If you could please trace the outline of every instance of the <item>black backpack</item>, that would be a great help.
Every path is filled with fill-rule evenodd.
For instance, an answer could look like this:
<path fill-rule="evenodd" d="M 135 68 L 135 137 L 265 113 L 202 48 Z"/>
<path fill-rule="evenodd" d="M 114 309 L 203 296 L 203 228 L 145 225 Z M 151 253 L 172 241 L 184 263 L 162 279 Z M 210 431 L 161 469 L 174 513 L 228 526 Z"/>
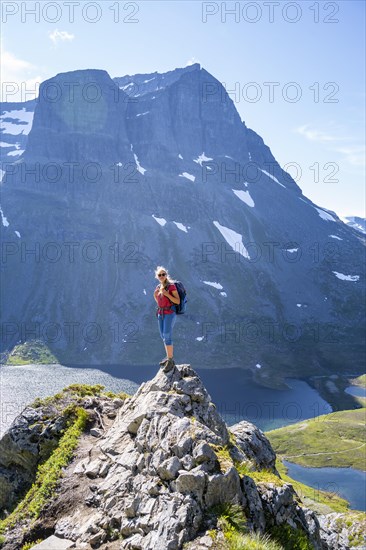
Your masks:
<path fill-rule="evenodd" d="M 178 304 L 174 304 L 176 310 L 176 314 L 184 314 L 186 310 L 187 298 L 187 293 L 184 286 L 182 282 L 178 281 L 174 281 L 174 283 L 177 289 L 180 299 L 180 303 Z"/>

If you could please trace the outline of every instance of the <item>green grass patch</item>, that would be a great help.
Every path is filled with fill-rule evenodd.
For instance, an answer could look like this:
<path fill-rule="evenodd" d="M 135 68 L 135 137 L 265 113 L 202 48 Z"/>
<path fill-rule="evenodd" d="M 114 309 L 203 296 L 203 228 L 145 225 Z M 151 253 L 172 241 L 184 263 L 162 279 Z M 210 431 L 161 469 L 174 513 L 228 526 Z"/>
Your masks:
<path fill-rule="evenodd" d="M 228 446 L 226 444 L 225 446 L 211 445 L 216 455 L 222 472 L 227 472 L 234 464 L 233 460 L 230 454 L 230 450 Z"/>
<path fill-rule="evenodd" d="M 338 467 L 351 467 L 362 470 L 366 469 L 365 457 L 366 449 L 365 427 L 366 417 L 366 408 L 343 411 L 340 411 L 321 416 L 275 430 L 266 433 L 275 451 L 282 458 L 288 458 L 291 462 L 310 467 L 321 467 L 325 466 Z"/>
<path fill-rule="evenodd" d="M 276 467 L 283 481 L 291 483 L 299 497 L 304 503 L 308 507 L 318 513 L 341 512 L 340 513 L 349 511 L 349 503 L 345 500 L 333 493 L 322 491 L 319 490 L 306 485 L 293 479 L 287 475 L 287 469 L 279 459 L 277 459 Z"/>
<path fill-rule="evenodd" d="M 116 393 L 109 391 L 103 391 L 105 386 L 99 384 L 93 385 L 75 383 L 66 387 L 60 392 L 52 396 L 48 396 L 44 398 L 36 398 L 31 405 L 31 406 L 35 408 L 47 406 L 56 406 L 57 408 L 58 403 L 64 401 L 68 393 L 75 401 L 75 398 L 82 398 L 88 396 L 103 396 L 111 398 L 119 398 L 123 400 L 131 396 L 123 392 Z"/>
<path fill-rule="evenodd" d="M 252 463 L 248 461 L 249 462 L 244 462 L 234 461 L 235 468 L 236 468 L 240 476 L 250 476 L 252 477 L 253 472 L 254 474 L 255 469 Z"/>
<path fill-rule="evenodd" d="M 240 505 L 236 504 L 228 503 L 223 503 L 215 506 L 212 509 L 213 514 L 217 517 L 221 527 L 224 533 L 234 531 L 244 533 L 247 531 L 247 522 L 246 517 L 243 510 Z"/>
<path fill-rule="evenodd" d="M 240 476 L 250 476 L 256 483 L 261 482 L 268 483 L 272 483 L 278 486 L 285 484 L 279 477 L 268 469 L 257 470 L 251 461 L 241 461 L 235 460 L 232 456 L 231 450 L 233 445 L 230 441 L 229 444 L 224 446 L 219 446 L 211 445 L 217 457 L 221 471 L 225 473 L 233 466 L 234 466 Z"/>
<path fill-rule="evenodd" d="M 106 391 L 101 394 L 103 396 L 105 396 L 114 399 L 114 398 L 118 398 L 123 400 L 128 398 L 131 397 L 130 395 L 124 392 L 120 392 L 116 393 L 110 391 Z"/>
<path fill-rule="evenodd" d="M 6 528 L 14 526 L 19 521 L 26 519 L 37 519 L 45 505 L 53 495 L 56 487 L 62 475 L 62 469 L 67 466 L 72 457 L 80 436 L 84 430 L 89 417 L 88 412 L 74 404 L 65 412 L 69 417 L 68 421 L 69 425 L 60 439 L 58 446 L 47 460 L 42 464 L 38 468 L 35 480 L 31 487 L 23 499 L 11 513 L 7 518 L 0 522 L 0 532 L 4 532 Z"/>
<path fill-rule="evenodd" d="M 80 397 L 101 395 L 100 394 L 105 387 L 100 384 L 92 385 L 75 383 L 68 386 L 61 391 L 66 392 L 70 392 L 75 393 Z"/>
<path fill-rule="evenodd" d="M 210 510 L 210 514 L 213 514 L 217 519 L 217 527 L 223 532 L 225 543 L 224 547 L 220 546 L 224 550 L 282 550 L 282 547 L 275 541 L 270 539 L 268 535 L 261 535 L 254 533 L 248 533 L 247 520 L 243 510 L 239 504 L 224 503 L 215 506 Z M 209 534 L 213 541 L 216 542 L 217 536 L 217 530 L 211 530 Z"/>
<path fill-rule="evenodd" d="M 52 353 L 46 344 L 41 340 L 35 339 L 16 345 L 8 356 L 6 364 L 11 365 L 40 364 L 57 364 L 58 362 L 57 358 Z"/>
<path fill-rule="evenodd" d="M 268 535 L 260 535 L 255 533 L 251 534 L 241 534 L 236 532 L 232 534 L 230 540 L 226 540 L 227 547 L 226 545 L 227 550 L 283 550 L 283 546 L 278 543 L 274 540 L 271 540 Z M 292 550 L 296 550 L 294 546 Z"/>
<path fill-rule="evenodd" d="M 277 526 L 271 528 L 270 532 L 271 538 L 273 538 L 279 543 L 282 550 L 314 550 L 314 546 L 310 542 L 305 532 L 299 529 L 295 529 L 285 522 L 284 524 Z"/>
<path fill-rule="evenodd" d="M 29 542 L 23 545 L 21 550 L 29 550 L 35 546 L 36 545 L 42 542 L 42 539 L 38 539 L 38 540 L 31 542 Z"/>
<path fill-rule="evenodd" d="M 366 388 L 366 374 L 365 374 L 353 379 L 350 380 L 350 381 L 352 385 L 360 386 L 364 388 Z"/>
<path fill-rule="evenodd" d="M 250 472 L 246 475 L 248 475 L 257 483 L 272 483 L 276 485 L 276 486 L 280 486 L 284 485 L 284 481 L 271 471 L 267 469 L 261 469 L 263 470 Z"/>

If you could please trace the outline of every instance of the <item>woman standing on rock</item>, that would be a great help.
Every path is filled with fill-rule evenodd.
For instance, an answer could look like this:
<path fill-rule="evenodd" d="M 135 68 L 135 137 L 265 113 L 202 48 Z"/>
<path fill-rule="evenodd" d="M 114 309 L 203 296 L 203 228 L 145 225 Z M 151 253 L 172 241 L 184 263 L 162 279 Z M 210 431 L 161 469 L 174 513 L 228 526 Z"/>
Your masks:
<path fill-rule="evenodd" d="M 154 298 L 158 305 L 157 312 L 158 323 L 160 335 L 163 340 L 166 352 L 166 357 L 158 364 L 170 370 L 175 364 L 173 357 L 173 347 L 172 332 L 176 319 L 176 313 L 174 304 L 180 304 L 180 298 L 176 286 L 171 280 L 168 271 L 162 266 L 158 266 L 155 271 L 155 276 L 158 280 L 160 284 L 156 288 L 154 292 Z"/>

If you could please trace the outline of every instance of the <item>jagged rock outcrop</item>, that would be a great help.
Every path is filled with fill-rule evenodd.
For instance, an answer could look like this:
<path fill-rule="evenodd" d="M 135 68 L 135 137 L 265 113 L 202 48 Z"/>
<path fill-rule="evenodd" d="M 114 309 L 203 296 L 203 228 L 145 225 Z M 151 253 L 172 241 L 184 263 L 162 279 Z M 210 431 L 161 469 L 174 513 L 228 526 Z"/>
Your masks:
<path fill-rule="evenodd" d="M 177 550 L 190 541 L 205 541 L 205 530 L 216 527 L 211 513 L 215 506 L 232 503 L 240 507 L 246 518 L 248 530 L 263 533 L 274 527 L 286 524 L 305 533 L 316 550 L 329 548 L 321 541 L 318 520 L 314 513 L 301 507 L 291 485 L 282 481 L 275 470 L 274 454 L 267 439 L 259 429 L 246 422 L 237 424 L 232 431 L 227 428 L 201 381 L 190 365 L 179 365 L 166 372 L 161 369 L 153 379 L 143 384 L 134 396 L 118 403 L 114 413 L 115 418 L 110 426 L 95 432 L 96 438 L 89 433 L 89 442 L 70 464 L 66 470 L 54 499 L 43 512 L 37 523 L 52 536 L 72 541 L 70 548 L 108 548 L 154 550 Z M 17 540 L 14 533 L 4 546 L 5 550 L 16 549 Z M 260 478 L 261 471 L 266 473 L 266 477 Z"/>
<path fill-rule="evenodd" d="M 325 514 L 318 517 L 321 530 L 321 535 L 322 539 L 327 546 L 333 550 L 348 550 L 349 548 L 363 550 L 366 548 L 366 519 L 361 520 L 361 530 L 360 527 L 360 519 L 350 518 L 347 514 L 335 513 Z"/>
<path fill-rule="evenodd" d="M 37 467 L 49 457 L 57 446 L 59 441 L 69 422 L 71 411 L 67 408 L 75 404 L 78 396 L 67 388 L 54 398 L 47 398 L 43 401 L 38 399 L 32 404 L 27 406 L 14 421 L 0 440 L 0 513 L 13 508 L 14 505 L 24 493 L 30 487 L 34 480 Z M 90 420 L 104 412 L 112 417 L 116 416 L 115 409 L 123 403 L 122 399 L 99 395 L 80 398 L 79 404 L 90 413 Z M 100 431 L 95 427 L 90 430 L 91 435 L 101 435 Z"/>
<path fill-rule="evenodd" d="M 268 440 L 261 430 L 249 422 L 242 421 L 229 427 L 231 433 L 235 435 L 236 444 L 244 453 L 246 458 L 252 461 L 256 466 L 259 469 L 267 468 L 274 471 L 276 456 Z"/>

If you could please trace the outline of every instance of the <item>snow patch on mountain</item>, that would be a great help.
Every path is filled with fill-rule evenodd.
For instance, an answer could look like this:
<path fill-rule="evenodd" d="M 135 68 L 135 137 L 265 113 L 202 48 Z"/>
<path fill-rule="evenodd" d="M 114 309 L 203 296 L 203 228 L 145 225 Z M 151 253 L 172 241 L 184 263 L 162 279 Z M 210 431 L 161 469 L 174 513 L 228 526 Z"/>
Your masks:
<path fill-rule="evenodd" d="M 341 220 L 350 227 L 362 233 L 362 234 L 366 234 L 366 222 L 365 218 L 363 218 L 355 216 L 351 216 L 349 217 L 340 217 Z"/>
<path fill-rule="evenodd" d="M 233 230 L 222 225 L 217 221 L 213 221 L 213 223 L 233 250 L 241 254 L 244 258 L 250 259 L 249 254 L 243 243 L 242 239 L 243 237 L 238 233 Z"/>
<path fill-rule="evenodd" d="M 232 189 L 233 193 L 242 201 L 246 204 L 251 207 L 253 207 L 256 205 L 255 204 L 251 196 L 250 195 L 249 191 L 237 190 Z"/>
<path fill-rule="evenodd" d="M 151 216 L 156 220 L 159 225 L 163 226 L 168 222 L 163 218 L 159 218 L 153 215 Z"/>
<path fill-rule="evenodd" d="M 20 110 L 5 111 L 0 117 L 0 125 L 2 130 L 4 134 L 17 135 L 21 134 L 28 135 L 32 127 L 34 113 L 27 111 L 24 108 Z"/>
<path fill-rule="evenodd" d="M 331 221 L 336 222 L 336 220 L 332 215 L 325 211 L 319 208 L 315 207 L 314 207 L 317 211 L 318 212 L 320 217 L 325 220 L 327 221 Z"/>
<path fill-rule="evenodd" d="M 9 223 L 3 212 L 1 206 L 0 208 L 0 212 L 2 220 L 2 223 L 4 227 L 8 227 L 9 225 Z"/>
<path fill-rule="evenodd" d="M 179 177 L 186 177 L 184 178 L 188 179 L 193 182 L 195 181 L 195 176 L 190 174 L 186 172 L 181 173 L 183 174 L 179 174 Z"/>
<path fill-rule="evenodd" d="M 332 271 L 336 276 L 338 278 L 342 280 L 353 281 L 358 281 L 360 277 L 361 276 L 355 275 L 346 275 L 339 272 L 333 271 Z"/>
<path fill-rule="evenodd" d="M 143 176 L 146 171 L 146 169 L 141 166 L 137 156 L 134 152 L 134 157 L 136 164 L 138 172 L 140 172 Z"/>
<path fill-rule="evenodd" d="M 274 181 L 283 187 L 286 188 L 283 184 L 279 182 L 277 178 L 266 171 L 267 170 L 260 169 L 262 172 L 263 173 L 273 180 Z"/>
<path fill-rule="evenodd" d="M 206 156 L 204 152 L 196 159 L 193 159 L 193 161 L 197 163 L 202 167 L 202 163 L 205 162 L 207 162 L 213 160 L 213 158 L 210 158 Z"/>
<path fill-rule="evenodd" d="M 182 231 L 187 233 L 188 232 L 188 228 L 183 224 L 182 223 L 173 221 L 173 222 L 177 227 L 179 229 Z"/>
<path fill-rule="evenodd" d="M 223 287 L 220 283 L 207 281 L 202 281 L 204 284 L 212 286 L 217 289 L 223 289 Z"/>

